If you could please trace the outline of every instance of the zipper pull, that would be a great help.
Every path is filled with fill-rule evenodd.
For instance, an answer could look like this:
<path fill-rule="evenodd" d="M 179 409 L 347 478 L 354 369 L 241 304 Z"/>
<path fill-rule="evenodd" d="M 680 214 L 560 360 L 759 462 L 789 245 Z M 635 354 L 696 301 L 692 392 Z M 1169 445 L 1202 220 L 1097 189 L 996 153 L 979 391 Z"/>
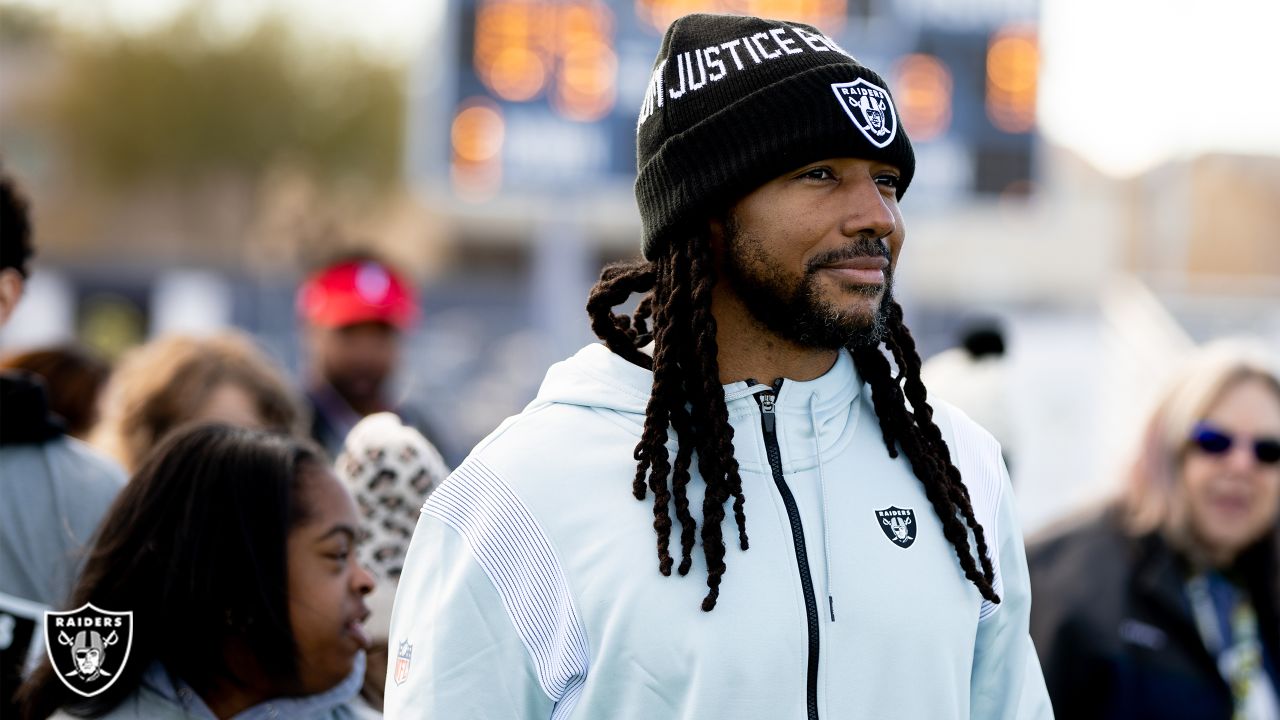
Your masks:
<path fill-rule="evenodd" d="M 762 413 L 764 432 L 774 433 L 776 425 L 775 404 L 775 397 L 773 393 L 769 392 L 764 392 L 759 396 Z"/>

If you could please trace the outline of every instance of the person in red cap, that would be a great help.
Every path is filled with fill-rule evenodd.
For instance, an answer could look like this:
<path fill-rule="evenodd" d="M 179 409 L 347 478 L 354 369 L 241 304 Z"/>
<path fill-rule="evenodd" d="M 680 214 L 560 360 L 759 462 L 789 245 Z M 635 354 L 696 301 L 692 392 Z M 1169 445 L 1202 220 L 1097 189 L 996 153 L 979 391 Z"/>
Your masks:
<path fill-rule="evenodd" d="M 403 421 L 431 437 L 420 414 L 407 407 L 397 406 L 388 399 L 388 384 L 399 355 L 402 335 L 419 317 L 414 289 L 387 264 L 368 257 L 348 258 L 324 266 L 309 277 L 298 291 L 298 305 L 309 362 L 305 393 L 312 411 L 311 436 L 334 457 L 341 451 L 346 435 L 362 417 L 381 411 L 394 411 Z"/>

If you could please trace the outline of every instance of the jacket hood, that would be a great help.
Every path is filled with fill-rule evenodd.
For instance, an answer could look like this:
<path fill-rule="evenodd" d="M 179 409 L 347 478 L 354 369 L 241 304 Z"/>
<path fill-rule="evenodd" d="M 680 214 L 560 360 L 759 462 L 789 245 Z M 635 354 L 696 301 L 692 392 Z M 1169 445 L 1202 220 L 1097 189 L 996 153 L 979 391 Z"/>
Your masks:
<path fill-rule="evenodd" d="M 584 347 L 572 356 L 551 366 L 548 371 L 530 408 L 557 403 L 609 409 L 625 413 L 643 414 L 647 405 L 652 384 L 652 373 L 615 354 L 602 344 L 594 343 Z"/>
<path fill-rule="evenodd" d="M 644 416 L 652 390 L 653 374 L 614 353 L 601 343 L 594 343 L 584 347 L 571 357 L 550 367 L 536 397 L 529 409 L 552 403 L 577 405 Z M 758 388 L 767 386 L 751 386 L 744 382 L 736 382 L 724 386 L 727 401 L 752 394 Z"/>

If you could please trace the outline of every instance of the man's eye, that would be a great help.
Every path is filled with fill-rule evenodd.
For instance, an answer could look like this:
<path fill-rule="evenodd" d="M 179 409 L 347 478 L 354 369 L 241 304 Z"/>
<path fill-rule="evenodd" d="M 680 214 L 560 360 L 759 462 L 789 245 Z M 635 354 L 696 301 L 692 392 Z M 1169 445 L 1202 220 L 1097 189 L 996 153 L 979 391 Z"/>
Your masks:
<path fill-rule="evenodd" d="M 876 177 L 876 182 L 881 185 L 892 189 L 896 189 L 899 187 L 900 179 L 898 176 L 890 173 L 884 173 Z"/>
<path fill-rule="evenodd" d="M 821 180 L 833 179 L 834 175 L 829 168 L 823 167 L 819 168 L 814 168 L 803 173 L 800 177 L 804 179 Z"/>

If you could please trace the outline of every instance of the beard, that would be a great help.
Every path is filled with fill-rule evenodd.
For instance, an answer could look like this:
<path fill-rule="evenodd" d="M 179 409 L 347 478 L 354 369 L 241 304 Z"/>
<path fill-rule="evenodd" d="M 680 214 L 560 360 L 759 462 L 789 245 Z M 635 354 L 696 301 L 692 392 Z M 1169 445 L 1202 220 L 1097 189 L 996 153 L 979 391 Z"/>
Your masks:
<path fill-rule="evenodd" d="M 734 216 L 725 220 L 726 249 L 724 265 L 724 276 L 757 322 L 776 335 L 801 347 L 830 349 L 878 346 L 885 336 L 889 305 L 892 301 L 892 268 L 885 267 L 885 285 L 846 284 L 846 290 L 871 299 L 883 293 L 879 302 L 870 312 L 840 307 L 823 297 L 818 273 L 828 264 L 857 257 L 890 257 L 887 247 L 880 239 L 863 237 L 857 239 L 850 245 L 814 258 L 807 263 L 803 275 L 797 279 L 772 262 L 758 239 L 741 231 Z"/>

